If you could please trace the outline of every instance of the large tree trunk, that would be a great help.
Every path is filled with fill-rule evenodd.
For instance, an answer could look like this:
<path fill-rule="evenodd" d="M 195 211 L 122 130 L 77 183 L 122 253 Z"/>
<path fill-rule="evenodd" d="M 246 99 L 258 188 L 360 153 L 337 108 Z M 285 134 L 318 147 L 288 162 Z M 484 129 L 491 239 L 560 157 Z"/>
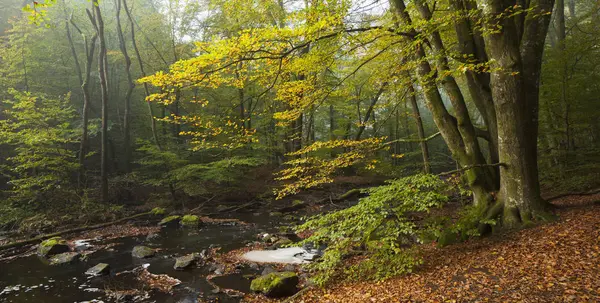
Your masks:
<path fill-rule="evenodd" d="M 488 27 L 502 26 L 502 32 L 485 36 L 489 56 L 494 62 L 494 70 L 491 75 L 491 84 L 498 124 L 498 148 L 499 160 L 503 164 L 500 170 L 500 185 L 499 200 L 503 205 L 503 224 L 507 227 L 515 227 L 532 220 L 545 218 L 545 202 L 541 199 L 537 171 L 537 147 L 539 80 L 544 41 L 549 22 L 549 16 L 533 18 L 527 17 L 521 41 L 515 21 L 511 18 L 498 18 L 496 22 L 487 24 Z M 488 17 L 492 18 L 501 14 L 512 5 L 506 1 L 496 0 L 482 0 L 487 8 L 485 12 Z M 531 1 L 533 11 L 528 14 L 539 14 L 543 11 L 547 12 L 551 10 L 553 0 Z"/>
<path fill-rule="evenodd" d="M 440 33 L 435 30 L 429 34 L 429 42 L 431 46 L 435 68 L 443 77 L 436 80 L 422 42 L 414 38 L 409 41 L 414 43 L 409 55 L 418 61 L 417 76 L 427 104 L 431 111 L 435 122 L 454 157 L 463 169 L 474 196 L 474 204 L 490 206 L 489 215 L 502 214 L 504 226 L 513 227 L 537 218 L 545 218 L 545 204 L 540 197 L 537 167 L 537 151 L 539 82 L 544 41 L 549 21 L 547 12 L 551 11 L 553 0 L 535 0 L 528 3 L 527 17 L 524 13 L 506 17 L 506 12 L 520 2 L 508 0 L 480 0 L 486 32 L 484 49 L 480 35 L 465 21 L 459 21 L 455 27 L 462 53 L 472 55 L 481 62 L 492 59 L 493 71 L 489 79 L 473 72 L 466 75 L 469 91 L 488 127 L 487 133 L 475 129 L 470 119 L 462 93 L 453 77 L 448 73 L 449 67 Z M 401 24 L 410 28 L 413 24 L 403 0 L 391 0 L 396 18 Z M 477 139 L 478 135 L 488 139 L 491 150 L 491 164 L 485 161 Z M 418 0 L 414 5 L 422 19 L 429 20 L 432 16 L 428 5 Z M 451 1 L 452 7 L 459 12 L 476 8 L 472 2 Z M 443 102 L 438 85 L 448 94 L 456 116 L 451 115 Z M 416 30 L 408 29 L 413 35 L 418 36 Z M 493 193 L 499 190 L 498 198 Z M 500 166 L 499 174 L 494 170 Z M 499 162 L 493 162 L 496 156 Z"/>

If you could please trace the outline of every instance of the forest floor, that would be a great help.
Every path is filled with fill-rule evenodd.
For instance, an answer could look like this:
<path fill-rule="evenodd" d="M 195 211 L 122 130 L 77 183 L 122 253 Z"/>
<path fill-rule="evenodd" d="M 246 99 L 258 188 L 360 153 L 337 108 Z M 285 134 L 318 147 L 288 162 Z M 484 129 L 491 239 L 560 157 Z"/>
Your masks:
<path fill-rule="evenodd" d="M 600 302 L 600 194 L 586 196 L 568 196 L 553 201 L 559 218 L 554 222 L 514 232 L 441 248 L 431 245 L 424 245 L 422 252 L 425 264 L 414 273 L 377 283 L 362 282 L 337 284 L 324 289 L 313 288 L 291 301 L 299 303 L 320 302 L 522 302 Z"/>

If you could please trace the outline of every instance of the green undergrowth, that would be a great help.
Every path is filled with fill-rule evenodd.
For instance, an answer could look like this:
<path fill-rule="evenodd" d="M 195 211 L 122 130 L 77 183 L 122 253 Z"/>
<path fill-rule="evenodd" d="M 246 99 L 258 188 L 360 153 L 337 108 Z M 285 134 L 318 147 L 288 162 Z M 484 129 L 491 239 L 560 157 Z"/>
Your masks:
<path fill-rule="evenodd" d="M 420 174 L 390 181 L 385 185 L 365 190 L 369 195 L 361 199 L 358 204 L 349 208 L 309 218 L 307 222 L 297 227 L 297 232 L 312 231 L 312 235 L 299 244 L 324 244 L 328 245 L 320 262 L 311 263 L 307 267 L 315 272 L 314 282 L 318 285 L 323 285 L 335 277 L 344 276 L 351 279 L 380 280 L 412 271 L 414 267 L 423 262 L 415 253 L 414 245 L 418 242 L 419 228 L 414 219 L 421 214 L 426 214 L 433 208 L 439 208 L 448 201 L 451 186 L 436 176 Z M 346 259 L 358 255 L 363 256 L 356 262 L 350 262 L 350 266 L 343 265 Z"/>

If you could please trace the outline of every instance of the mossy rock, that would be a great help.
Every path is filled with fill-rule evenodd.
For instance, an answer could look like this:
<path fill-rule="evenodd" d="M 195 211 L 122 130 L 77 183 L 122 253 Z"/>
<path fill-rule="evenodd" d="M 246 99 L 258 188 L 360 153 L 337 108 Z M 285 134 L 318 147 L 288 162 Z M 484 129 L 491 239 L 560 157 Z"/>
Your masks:
<path fill-rule="evenodd" d="M 299 278 L 295 272 L 274 272 L 262 276 L 252 280 L 250 288 L 255 292 L 261 293 L 268 297 L 275 298 L 290 296 L 297 292 L 297 286 L 299 282 Z"/>
<path fill-rule="evenodd" d="M 97 276 L 102 275 L 106 275 L 110 273 L 110 265 L 106 263 L 100 263 L 88 269 L 86 272 L 87 275 Z"/>
<path fill-rule="evenodd" d="M 200 258 L 200 254 L 196 253 L 191 254 L 176 258 L 175 261 L 176 261 L 174 267 L 175 270 L 183 270 L 192 266 L 196 264 Z"/>
<path fill-rule="evenodd" d="M 135 246 L 132 251 L 132 256 L 138 258 L 149 258 L 154 256 L 155 254 L 155 250 L 146 246 Z"/>
<path fill-rule="evenodd" d="M 199 226 L 201 222 L 199 217 L 195 215 L 185 215 L 181 220 L 181 225 L 185 227 L 197 227 Z"/>
<path fill-rule="evenodd" d="M 159 207 L 156 207 L 154 208 L 149 212 L 153 215 L 164 215 L 166 212 L 167 211 L 163 208 Z"/>
<path fill-rule="evenodd" d="M 162 227 L 177 227 L 179 224 L 181 220 L 181 216 L 175 215 L 171 216 L 166 217 L 159 222 L 158 225 Z"/>
<path fill-rule="evenodd" d="M 281 212 L 271 212 L 269 215 L 272 217 L 279 217 L 283 215 L 283 213 Z"/>
<path fill-rule="evenodd" d="M 79 253 L 75 252 L 65 252 L 58 254 L 54 255 L 49 258 L 50 265 L 56 265 L 69 264 L 74 262 L 78 260 L 81 256 Z"/>
<path fill-rule="evenodd" d="M 47 257 L 58 254 L 67 252 L 71 251 L 65 240 L 60 237 L 54 237 L 44 241 L 39 245 L 38 250 L 38 255 L 43 257 Z"/>
<path fill-rule="evenodd" d="M 442 231 L 438 239 L 438 246 L 442 247 L 453 244 L 458 243 L 460 240 L 460 236 L 456 233 L 452 231 L 447 230 L 443 230 L 445 231 Z"/>

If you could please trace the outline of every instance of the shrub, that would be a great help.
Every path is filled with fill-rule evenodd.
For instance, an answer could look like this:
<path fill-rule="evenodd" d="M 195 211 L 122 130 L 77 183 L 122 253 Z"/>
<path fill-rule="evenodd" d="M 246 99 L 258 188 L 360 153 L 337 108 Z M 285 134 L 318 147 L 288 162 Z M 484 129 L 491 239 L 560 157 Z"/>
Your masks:
<path fill-rule="evenodd" d="M 344 271 L 352 277 L 379 280 L 411 271 L 413 267 L 421 263 L 420 259 L 411 252 L 417 233 L 417 227 L 410 217 L 420 212 L 427 212 L 434 207 L 439 207 L 448 200 L 449 186 L 437 176 L 420 174 L 390 181 L 385 185 L 365 190 L 370 195 L 361 199 L 358 204 L 346 209 L 313 217 L 297 228 L 297 232 L 313 231 L 312 235 L 300 243 L 329 244 L 321 261 L 307 266 L 317 272 L 315 282 L 322 285 L 332 277 L 343 272 L 340 268 L 343 259 L 358 252 L 368 255 L 357 264 Z"/>

